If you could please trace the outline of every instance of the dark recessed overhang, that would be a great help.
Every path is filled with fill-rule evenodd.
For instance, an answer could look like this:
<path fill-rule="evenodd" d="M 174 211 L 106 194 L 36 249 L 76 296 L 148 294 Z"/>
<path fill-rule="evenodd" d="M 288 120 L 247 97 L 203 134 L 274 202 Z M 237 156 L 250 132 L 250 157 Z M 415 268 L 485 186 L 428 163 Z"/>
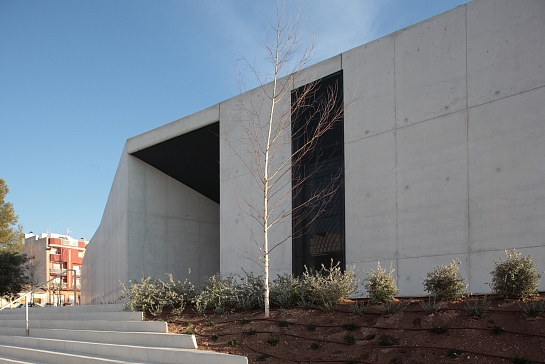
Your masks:
<path fill-rule="evenodd" d="M 219 204 L 220 193 L 219 172 L 219 121 L 212 124 L 162 142 L 131 154 L 136 157 Z"/>

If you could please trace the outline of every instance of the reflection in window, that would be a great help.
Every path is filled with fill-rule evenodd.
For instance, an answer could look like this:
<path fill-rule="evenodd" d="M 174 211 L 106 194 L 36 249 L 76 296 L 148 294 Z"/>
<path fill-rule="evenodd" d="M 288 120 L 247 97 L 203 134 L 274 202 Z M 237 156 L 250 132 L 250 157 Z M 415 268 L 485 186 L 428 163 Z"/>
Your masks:
<path fill-rule="evenodd" d="M 319 270 L 322 264 L 329 267 L 332 259 L 335 265 L 339 261 L 343 270 L 345 265 L 344 186 L 344 129 L 342 112 L 334 125 L 321 137 L 313 153 L 302 158 L 292 169 L 293 186 L 294 186 L 292 207 L 293 231 L 293 274 L 298 275 L 302 274 L 305 268 Z M 305 96 L 304 107 L 294 108 L 297 97 L 304 92 L 304 86 L 292 92 L 292 150 L 296 151 L 317 126 L 323 104 L 334 97 L 335 107 L 342 111 L 343 96 L 342 87 L 342 71 L 318 81 L 315 91 Z M 326 191 L 323 197 L 312 202 L 312 197 L 321 192 Z"/>

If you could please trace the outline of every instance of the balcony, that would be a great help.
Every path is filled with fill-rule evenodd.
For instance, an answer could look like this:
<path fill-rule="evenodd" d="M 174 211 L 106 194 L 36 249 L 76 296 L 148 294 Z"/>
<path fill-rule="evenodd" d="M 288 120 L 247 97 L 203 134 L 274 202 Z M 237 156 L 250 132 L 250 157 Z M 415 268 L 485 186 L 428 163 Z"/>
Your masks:
<path fill-rule="evenodd" d="M 50 274 L 59 274 L 63 271 L 62 270 L 61 268 L 50 268 Z"/>
<path fill-rule="evenodd" d="M 62 258 L 60 254 L 50 254 L 50 261 L 54 262 L 58 262 L 62 261 Z"/>

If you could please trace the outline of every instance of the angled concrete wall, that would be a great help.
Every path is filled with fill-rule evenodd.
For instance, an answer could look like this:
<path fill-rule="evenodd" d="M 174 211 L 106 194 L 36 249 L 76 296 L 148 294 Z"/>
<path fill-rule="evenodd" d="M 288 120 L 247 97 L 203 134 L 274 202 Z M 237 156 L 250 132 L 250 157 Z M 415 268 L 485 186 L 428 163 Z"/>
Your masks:
<path fill-rule="evenodd" d="M 140 280 L 143 275 L 166 280 L 166 273 L 171 273 L 176 280 L 184 280 L 187 276 L 190 281 L 199 285 L 203 278 L 219 272 L 219 205 L 141 160 L 131 155 L 136 151 L 191 130 L 217 121 L 217 107 L 215 112 L 208 109 L 128 140 L 123 152 L 100 226 L 88 245 L 82 269 L 82 303 L 115 302 L 122 294 L 120 283 L 128 284 L 129 280 Z"/>

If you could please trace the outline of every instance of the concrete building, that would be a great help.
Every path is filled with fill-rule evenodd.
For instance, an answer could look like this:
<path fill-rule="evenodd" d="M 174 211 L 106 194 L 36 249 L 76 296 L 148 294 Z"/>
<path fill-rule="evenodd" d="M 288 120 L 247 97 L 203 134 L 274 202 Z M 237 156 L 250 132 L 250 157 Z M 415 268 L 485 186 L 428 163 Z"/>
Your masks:
<path fill-rule="evenodd" d="M 353 96 L 354 102 L 345 110 L 343 125 L 336 141 L 341 144 L 339 159 L 344 170 L 344 185 L 334 228 L 317 229 L 300 246 L 291 240 L 275 249 L 271 270 L 273 279 L 278 273 L 298 273 L 301 263 L 315 264 L 333 258 L 358 270 L 376 268 L 377 261 L 396 270 L 401 296 L 424 295 L 422 280 L 433 266 L 460 259 L 460 270 L 473 293 L 488 293 L 494 261 L 505 256 L 504 250 L 515 248 L 533 256 L 541 271 L 545 269 L 545 0 L 476 0 L 307 68 L 294 89 L 315 80 L 340 84 L 344 101 Z M 91 241 L 83 266 L 84 272 L 82 298 L 85 303 L 110 302 L 120 297 L 120 283 L 146 275 L 164 279 L 166 271 L 181 280 L 191 268 L 191 279 L 197 282 L 215 273 L 259 272 L 254 261 L 243 258 L 259 254 L 243 221 L 234 195 L 242 190 L 250 200 L 258 193 L 246 168 L 228 145 L 229 138 L 239 135 L 239 98 L 233 98 L 128 140 L 125 145 L 100 226 Z M 275 229 L 271 239 L 278 241 L 292 230 L 291 221 Z M 242 100 L 259 100 L 259 89 L 243 93 Z M 290 155 L 290 142 L 282 153 Z"/>
<path fill-rule="evenodd" d="M 30 257 L 28 273 L 30 277 L 32 286 L 37 286 L 48 281 L 53 278 L 58 277 L 44 288 L 36 293 L 33 298 L 35 302 L 41 305 L 48 303 L 56 306 L 58 305 L 73 304 L 74 286 L 74 279 L 73 272 L 69 272 L 61 276 L 60 273 L 68 269 L 76 271 L 76 292 L 78 297 L 80 296 L 81 286 L 81 268 L 86 248 L 88 242 L 83 238 L 78 240 L 66 235 L 51 233 L 43 233 L 39 235 L 31 233 L 25 235 L 23 253 Z"/>

